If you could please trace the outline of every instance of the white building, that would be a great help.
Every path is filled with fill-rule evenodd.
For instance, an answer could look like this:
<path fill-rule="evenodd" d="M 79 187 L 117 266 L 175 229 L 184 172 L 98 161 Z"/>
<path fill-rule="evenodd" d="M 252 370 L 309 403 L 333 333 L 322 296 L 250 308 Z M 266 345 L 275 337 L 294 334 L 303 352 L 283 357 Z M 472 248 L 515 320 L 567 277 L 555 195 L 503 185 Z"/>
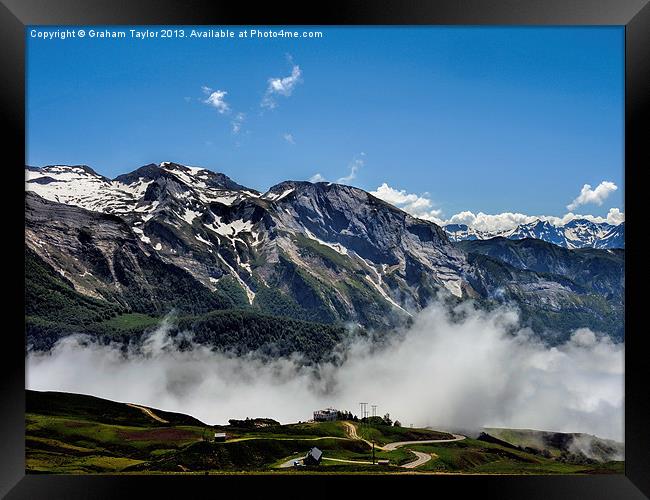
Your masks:
<path fill-rule="evenodd" d="M 338 412 L 335 408 L 327 408 L 323 410 L 317 410 L 313 412 L 313 420 L 317 422 L 322 421 L 336 421 Z"/>

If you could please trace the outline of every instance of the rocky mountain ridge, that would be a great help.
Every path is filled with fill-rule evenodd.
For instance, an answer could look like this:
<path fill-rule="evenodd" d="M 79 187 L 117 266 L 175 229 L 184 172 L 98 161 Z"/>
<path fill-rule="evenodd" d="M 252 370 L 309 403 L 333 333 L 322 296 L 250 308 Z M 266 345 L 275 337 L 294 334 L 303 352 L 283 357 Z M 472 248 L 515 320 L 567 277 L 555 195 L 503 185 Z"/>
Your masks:
<path fill-rule="evenodd" d="M 538 330 L 555 329 L 565 333 L 570 327 L 593 326 L 609 333 L 614 318 L 622 317 L 621 293 L 604 299 L 590 281 L 576 282 L 568 276 L 524 266 L 481 252 L 473 252 L 451 243 L 445 230 L 431 222 L 420 220 L 358 188 L 339 184 L 286 181 L 262 193 L 236 183 L 225 175 L 165 161 L 159 165 L 148 165 L 110 180 L 83 166 L 26 167 L 26 241 L 28 249 L 67 279 L 79 294 L 140 310 L 162 312 L 177 302 L 188 308 L 187 293 L 196 294 L 197 310 L 207 311 L 221 307 L 252 307 L 266 313 L 331 324 L 355 323 L 364 327 L 379 328 L 403 324 L 438 296 L 458 300 L 473 299 L 487 305 L 506 302 L 518 305 Z M 619 268 L 624 255 L 616 255 L 607 288 L 622 287 Z M 553 245 L 548 245 L 541 252 L 551 252 Z M 213 305 L 209 297 L 220 297 Z"/>

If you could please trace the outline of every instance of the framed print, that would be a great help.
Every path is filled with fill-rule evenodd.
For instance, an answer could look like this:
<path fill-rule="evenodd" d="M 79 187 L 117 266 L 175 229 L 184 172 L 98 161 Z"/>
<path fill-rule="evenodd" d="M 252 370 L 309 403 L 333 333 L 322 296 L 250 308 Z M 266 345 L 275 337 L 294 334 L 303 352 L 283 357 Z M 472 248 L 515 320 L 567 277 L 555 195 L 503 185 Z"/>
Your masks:
<path fill-rule="evenodd" d="M 254 11 L 205 2 L 4 2 L 2 7 L 3 103 L 8 125 L 7 239 L 13 280 L 3 367 L 3 492 L 8 498 L 111 497 L 155 492 L 197 495 L 230 486 L 246 491 L 343 491 L 349 484 L 381 494 L 386 486 L 431 488 L 453 494 L 458 488 L 495 498 L 643 498 L 650 494 L 646 344 L 642 320 L 641 183 L 635 177 L 647 160 L 649 8 L 646 2 L 423 2 L 408 5 L 328 3 L 318 15 L 263 6 Z"/>

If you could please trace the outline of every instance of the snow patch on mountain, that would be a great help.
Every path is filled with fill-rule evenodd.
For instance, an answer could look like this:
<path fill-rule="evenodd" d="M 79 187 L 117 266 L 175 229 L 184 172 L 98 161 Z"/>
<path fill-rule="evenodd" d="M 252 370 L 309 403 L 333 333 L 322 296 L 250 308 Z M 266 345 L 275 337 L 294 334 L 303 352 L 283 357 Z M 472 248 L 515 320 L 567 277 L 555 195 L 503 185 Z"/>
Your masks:
<path fill-rule="evenodd" d="M 250 221 L 236 220 L 228 223 L 222 222 L 220 217 L 216 216 L 216 221 L 210 224 L 206 224 L 205 226 L 214 232 L 229 238 L 234 238 L 238 234 L 244 232 L 250 232 L 253 226 Z"/>
<path fill-rule="evenodd" d="M 405 313 L 410 316 L 413 315 L 405 309 L 392 299 L 382 287 L 380 283 L 374 282 L 370 276 L 366 275 L 365 278 L 380 294 L 382 297 L 392 305 Z"/>
<path fill-rule="evenodd" d="M 218 257 L 227 268 L 232 276 L 234 276 L 245 291 L 248 299 L 249 303 L 252 304 L 256 294 L 253 291 L 243 279 L 239 275 L 233 267 L 219 254 L 217 254 Z"/>
<path fill-rule="evenodd" d="M 348 255 L 348 249 L 340 243 L 330 243 L 316 237 L 309 229 L 303 228 L 305 234 L 308 238 L 313 240 L 322 245 L 330 248 L 338 253 L 342 255 Z"/>

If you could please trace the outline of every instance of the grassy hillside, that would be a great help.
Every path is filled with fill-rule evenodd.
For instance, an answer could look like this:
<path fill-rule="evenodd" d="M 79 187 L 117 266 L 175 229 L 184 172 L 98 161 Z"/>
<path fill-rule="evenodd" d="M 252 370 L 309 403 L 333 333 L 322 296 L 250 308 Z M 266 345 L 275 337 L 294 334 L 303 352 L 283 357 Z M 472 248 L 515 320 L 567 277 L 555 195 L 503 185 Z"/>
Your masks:
<path fill-rule="evenodd" d="M 62 417 L 80 420 L 92 421 L 109 425 L 162 426 L 168 425 L 155 420 L 139 409 L 120 403 L 88 395 L 58 392 L 44 392 L 27 390 L 26 395 L 26 407 L 27 413 L 36 414 L 46 417 Z M 191 416 L 150 408 L 155 414 L 172 425 L 207 426 L 203 422 Z"/>
<path fill-rule="evenodd" d="M 602 462 L 619 459 L 624 455 L 624 446 L 616 441 L 599 438 L 595 436 L 581 433 L 569 433 L 551 432 L 526 429 L 485 428 L 486 436 L 493 437 L 511 445 L 530 452 L 542 454 L 556 458 L 563 461 L 571 460 L 586 463 L 597 461 Z"/>
<path fill-rule="evenodd" d="M 31 473 L 264 473 L 283 474 L 310 473 L 400 473 L 412 470 L 420 472 L 491 473 L 623 473 L 623 461 L 597 464 L 579 464 L 554 459 L 499 444 L 470 439 L 448 443 L 410 445 L 391 451 L 375 450 L 375 459 L 390 459 L 390 466 L 372 466 L 372 448 L 365 441 L 351 438 L 344 422 L 304 423 L 282 425 L 262 419 L 239 422 L 235 425 L 209 426 L 190 416 L 151 408 L 135 407 L 90 396 L 66 393 L 26 391 L 26 472 Z M 374 424 L 357 425 L 358 434 L 384 442 L 445 438 L 446 433 L 424 429 L 410 429 Z M 324 452 L 321 467 L 279 468 L 281 464 L 303 457 L 315 445 Z M 401 467 L 417 458 L 411 449 L 431 455 L 432 459 L 416 469 L 408 469 Z M 215 442 L 209 439 L 215 431 L 226 432 L 227 442 Z"/>
<path fill-rule="evenodd" d="M 421 452 L 435 454 L 435 459 L 423 465 L 419 470 L 435 472 L 457 472 L 499 474 L 576 474 L 623 473 L 624 467 L 623 462 L 613 462 L 593 464 L 583 464 L 558 461 L 522 451 L 514 450 L 504 446 L 468 438 L 466 440 L 440 445 L 416 445 L 411 448 Z"/>

